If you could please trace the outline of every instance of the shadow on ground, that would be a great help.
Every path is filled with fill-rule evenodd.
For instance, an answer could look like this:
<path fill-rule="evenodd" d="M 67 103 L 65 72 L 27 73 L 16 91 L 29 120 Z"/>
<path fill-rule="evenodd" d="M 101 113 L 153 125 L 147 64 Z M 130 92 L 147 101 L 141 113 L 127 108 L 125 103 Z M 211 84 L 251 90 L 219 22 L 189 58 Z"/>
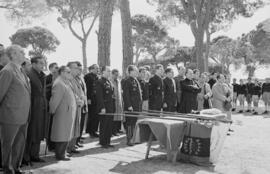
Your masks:
<path fill-rule="evenodd" d="M 201 171 L 207 172 L 209 173 L 214 172 L 214 167 L 204 167 L 186 163 L 176 162 L 175 164 L 171 163 L 166 160 L 166 155 L 159 155 L 150 158 L 146 160 L 145 159 L 129 163 L 121 161 L 117 163 L 118 164 L 108 171 L 113 172 L 121 174 L 146 174 L 168 172 L 174 173 L 176 172 L 180 174 L 194 174 Z"/>

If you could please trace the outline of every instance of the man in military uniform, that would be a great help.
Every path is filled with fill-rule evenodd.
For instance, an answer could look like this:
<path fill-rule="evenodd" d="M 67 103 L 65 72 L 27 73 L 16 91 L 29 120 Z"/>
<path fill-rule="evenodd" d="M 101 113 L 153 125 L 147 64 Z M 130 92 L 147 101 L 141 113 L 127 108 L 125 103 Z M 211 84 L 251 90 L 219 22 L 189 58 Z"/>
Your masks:
<path fill-rule="evenodd" d="M 141 111 L 142 103 L 142 94 L 140 85 L 137 79 L 138 74 L 138 70 L 136 66 L 132 65 L 129 65 L 127 69 L 129 76 L 125 81 L 124 85 L 123 86 L 123 90 L 124 110 L 127 111 L 131 111 L 129 112 L 135 111 L 139 112 Z M 138 118 L 132 117 L 126 117 L 127 140 L 127 145 L 131 146 L 132 145 L 131 141 L 133 134 L 133 133 L 137 119 Z"/>
<path fill-rule="evenodd" d="M 139 67 L 139 75 L 138 80 L 140 83 L 140 84 L 142 91 L 142 109 L 144 110 L 148 110 L 149 106 L 149 82 L 145 79 L 148 77 L 146 77 L 148 72 L 147 71 L 145 67 L 141 67 L 140 69 Z"/>
<path fill-rule="evenodd" d="M 99 142 L 103 149 L 104 148 L 108 148 L 113 147 L 110 143 L 111 135 L 112 135 L 113 121 L 113 116 L 106 115 L 102 115 L 102 114 L 109 113 L 113 113 L 114 111 L 114 98 L 113 100 L 114 91 L 113 86 L 109 80 L 110 75 L 111 77 L 111 72 L 110 67 L 106 66 L 105 66 L 101 68 L 102 76 L 97 82 L 96 94 L 97 100 L 97 107 L 99 115 L 100 121 L 100 129 Z"/>
<path fill-rule="evenodd" d="M 164 87 L 164 98 L 163 107 L 164 111 L 175 112 L 176 110 L 177 99 L 176 92 L 176 84 L 174 78 L 173 80 L 174 73 L 173 75 L 173 70 L 171 68 L 167 68 L 165 71 L 166 77 L 163 81 Z"/>
<path fill-rule="evenodd" d="M 94 138 L 98 137 L 98 136 L 97 132 L 99 123 L 99 119 L 97 111 L 97 107 L 96 90 L 96 84 L 98 80 L 98 77 L 99 67 L 97 64 L 93 64 L 93 65 L 89 67 L 89 73 L 84 76 L 86 77 L 84 77 L 87 89 L 88 108 L 88 118 L 87 122 L 86 133 L 90 133 L 90 137 Z"/>
<path fill-rule="evenodd" d="M 154 110 L 161 111 L 163 104 L 163 85 L 162 76 L 164 71 L 163 66 L 164 65 L 159 64 L 157 66 L 156 64 L 155 71 L 156 71 L 154 76 L 150 78 L 149 83 L 149 108 L 150 110 Z"/>

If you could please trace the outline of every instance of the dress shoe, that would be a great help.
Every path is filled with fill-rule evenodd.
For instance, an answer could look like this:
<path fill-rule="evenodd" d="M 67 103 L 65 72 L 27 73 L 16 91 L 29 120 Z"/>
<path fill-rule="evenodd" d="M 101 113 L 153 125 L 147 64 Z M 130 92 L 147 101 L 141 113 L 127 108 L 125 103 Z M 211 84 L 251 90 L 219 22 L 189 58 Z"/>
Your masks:
<path fill-rule="evenodd" d="M 101 148 L 105 148 L 106 149 L 110 147 L 107 145 L 101 145 Z"/>
<path fill-rule="evenodd" d="M 99 137 L 99 133 L 98 135 L 96 132 L 92 134 L 94 135 L 92 136 Z"/>
<path fill-rule="evenodd" d="M 26 171 L 28 172 L 24 171 L 20 170 L 22 169 L 17 169 L 16 171 L 15 169 L 15 174 L 32 174 L 32 172 L 30 171 Z"/>
<path fill-rule="evenodd" d="M 30 161 L 25 160 L 23 159 L 21 164 L 21 168 L 23 166 L 33 166 L 32 162 Z"/>
<path fill-rule="evenodd" d="M 64 157 L 60 158 L 55 158 L 59 161 L 70 161 L 70 158 Z"/>
<path fill-rule="evenodd" d="M 130 142 L 127 142 L 127 146 L 133 146 L 134 144 Z"/>
<path fill-rule="evenodd" d="M 119 136 L 119 134 L 115 132 L 116 133 L 111 134 L 114 136 Z"/>
<path fill-rule="evenodd" d="M 79 151 L 74 149 L 69 152 L 76 154 L 80 153 L 80 151 Z"/>
<path fill-rule="evenodd" d="M 253 115 L 258 115 L 258 112 L 254 111 L 256 112 L 253 112 Z"/>
<path fill-rule="evenodd" d="M 107 145 L 109 149 L 110 148 L 114 148 L 114 145 L 109 145 L 111 144 Z"/>
<path fill-rule="evenodd" d="M 34 162 L 44 163 L 46 161 L 40 158 L 31 158 L 31 161 Z"/>
<path fill-rule="evenodd" d="M 90 137 L 93 138 L 97 138 L 100 137 L 96 134 L 90 134 Z"/>
<path fill-rule="evenodd" d="M 268 114 L 268 111 L 265 111 L 261 114 Z"/>
<path fill-rule="evenodd" d="M 72 157 L 72 154 L 71 153 L 67 153 L 66 156 L 68 157 Z"/>
<path fill-rule="evenodd" d="M 84 147 L 82 144 L 78 143 L 75 145 L 79 147 L 79 148 Z"/>

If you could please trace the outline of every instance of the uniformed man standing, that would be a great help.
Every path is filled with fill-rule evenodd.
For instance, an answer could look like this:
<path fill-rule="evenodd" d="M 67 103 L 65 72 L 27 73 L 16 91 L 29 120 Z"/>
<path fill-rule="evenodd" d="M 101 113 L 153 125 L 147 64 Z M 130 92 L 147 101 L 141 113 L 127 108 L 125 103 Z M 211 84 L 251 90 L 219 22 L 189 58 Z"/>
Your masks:
<path fill-rule="evenodd" d="M 96 94 L 97 100 L 97 105 L 100 121 L 100 129 L 99 142 L 102 147 L 103 148 L 107 148 L 112 147 L 114 146 L 110 145 L 110 141 L 112 133 L 113 123 L 113 116 L 103 115 L 101 114 L 109 113 L 113 113 L 114 109 L 114 98 L 113 100 L 114 91 L 113 86 L 109 80 L 111 73 L 110 67 L 106 66 L 105 66 L 101 68 L 102 77 L 97 82 Z"/>
<path fill-rule="evenodd" d="M 141 111 L 142 103 L 142 94 L 140 85 L 137 79 L 138 74 L 138 70 L 136 66 L 132 65 L 129 65 L 127 69 L 129 76 L 125 81 L 125 82 L 123 85 L 123 90 L 124 110 L 127 111 L 131 111 L 129 112 L 135 111 L 139 112 Z M 131 140 L 133 135 L 133 133 L 137 119 L 136 117 L 126 117 L 126 121 L 127 143 L 128 146 L 132 146 Z"/>
<path fill-rule="evenodd" d="M 139 75 L 138 80 L 140 83 L 141 88 L 142 92 L 142 109 L 144 110 L 148 110 L 149 106 L 149 83 L 147 79 L 147 73 L 148 73 L 146 69 L 147 68 L 142 67 L 140 68 L 139 69 Z"/>
<path fill-rule="evenodd" d="M 89 73 L 84 76 L 86 77 L 84 77 L 87 89 L 88 108 L 88 117 L 86 129 L 86 133 L 89 133 L 91 138 L 95 138 L 98 137 L 97 130 L 98 132 L 99 118 L 99 117 L 97 113 L 97 108 L 96 89 L 96 84 L 98 80 L 99 67 L 97 64 L 93 64 L 93 65 L 89 67 Z"/>
<path fill-rule="evenodd" d="M 174 78 L 173 80 L 174 72 L 173 74 L 173 69 L 169 68 L 168 67 L 165 71 L 166 77 L 163 81 L 164 85 L 164 98 L 163 109 L 164 111 L 175 112 L 176 110 L 177 99 L 176 90 L 176 84 Z"/>
<path fill-rule="evenodd" d="M 157 66 L 156 64 L 155 71 L 156 71 L 154 76 L 150 78 L 149 83 L 149 108 L 150 110 L 154 110 L 161 111 L 163 104 L 163 85 L 162 76 L 164 72 L 163 65 L 159 64 Z"/>

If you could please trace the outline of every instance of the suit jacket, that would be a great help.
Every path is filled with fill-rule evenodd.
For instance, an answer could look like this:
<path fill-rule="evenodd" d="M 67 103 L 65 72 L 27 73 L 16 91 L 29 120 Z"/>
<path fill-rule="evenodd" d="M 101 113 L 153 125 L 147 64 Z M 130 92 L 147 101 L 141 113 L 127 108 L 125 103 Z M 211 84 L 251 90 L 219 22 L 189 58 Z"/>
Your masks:
<path fill-rule="evenodd" d="M 128 111 L 128 108 L 131 107 L 133 108 L 133 111 L 141 111 L 142 103 L 142 97 L 140 85 L 138 81 L 134 78 L 132 77 L 128 77 L 125 81 L 123 88 L 123 92 L 124 108 L 125 111 Z"/>
<path fill-rule="evenodd" d="M 114 111 L 114 102 L 113 100 L 114 90 L 113 86 L 109 80 L 103 77 L 97 81 L 96 95 L 97 99 L 97 111 L 99 112 L 104 108 L 106 109 L 106 113 L 113 113 Z"/>
<path fill-rule="evenodd" d="M 53 84 L 52 91 L 52 96 L 49 103 L 50 107 L 50 111 L 53 115 L 53 119 L 51 131 L 51 140 L 57 142 L 65 142 L 70 141 L 72 137 L 73 139 L 74 129 L 74 125 L 76 114 L 77 106 L 75 96 L 72 90 L 70 82 L 68 80 L 64 80 L 60 77 L 56 78 L 56 79 Z"/>
<path fill-rule="evenodd" d="M 98 79 L 99 80 L 97 75 L 93 73 L 89 73 L 87 74 L 86 74 L 84 78 L 85 80 L 87 91 L 87 99 L 90 100 L 91 100 L 91 105 L 95 105 L 97 104 L 96 99 L 97 101 L 96 95 L 97 90 L 96 88 Z"/>
<path fill-rule="evenodd" d="M 176 86 L 173 82 L 174 79 L 170 79 L 167 77 L 163 80 L 164 88 L 164 103 L 166 103 L 168 107 L 168 108 L 175 107 L 176 105 L 177 100 L 176 91 Z"/>
<path fill-rule="evenodd" d="M 187 78 L 185 80 L 181 81 L 182 93 L 182 99 L 180 105 L 180 112 L 183 113 L 189 113 L 193 110 L 197 110 L 198 103 L 197 99 L 197 95 L 200 91 L 201 93 L 201 88 L 199 86 L 194 80 L 191 80 Z"/>
<path fill-rule="evenodd" d="M 163 83 L 162 78 L 156 75 L 154 75 L 149 81 L 149 109 L 152 110 L 160 110 L 162 109 L 163 101 Z"/>
<path fill-rule="evenodd" d="M 144 80 L 139 79 L 139 82 L 141 87 L 142 93 L 142 97 L 143 101 L 149 100 L 149 82 L 147 82 Z"/>
<path fill-rule="evenodd" d="M 10 62 L 1 70 L 0 75 L 0 123 L 9 124 L 14 124 L 21 125 L 25 124 L 28 120 L 29 116 L 31 100 L 30 96 L 31 92 L 31 90 L 27 76 L 23 73 L 22 72 L 14 63 Z"/>

